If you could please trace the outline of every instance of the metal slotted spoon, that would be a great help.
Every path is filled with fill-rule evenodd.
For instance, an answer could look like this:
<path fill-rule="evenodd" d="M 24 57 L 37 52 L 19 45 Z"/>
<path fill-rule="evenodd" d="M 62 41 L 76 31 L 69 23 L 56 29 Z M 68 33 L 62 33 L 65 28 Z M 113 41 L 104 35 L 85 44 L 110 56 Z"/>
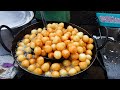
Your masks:
<path fill-rule="evenodd" d="M 45 28 L 46 28 L 47 24 L 46 19 L 44 13 L 44 11 L 40 11 L 41 16 L 42 20 L 43 23 Z"/>

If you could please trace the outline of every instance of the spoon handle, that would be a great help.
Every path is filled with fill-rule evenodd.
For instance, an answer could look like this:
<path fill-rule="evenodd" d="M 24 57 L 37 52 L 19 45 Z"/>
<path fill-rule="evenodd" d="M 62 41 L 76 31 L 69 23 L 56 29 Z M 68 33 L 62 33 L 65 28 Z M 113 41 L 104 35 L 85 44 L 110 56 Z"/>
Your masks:
<path fill-rule="evenodd" d="M 47 25 L 47 24 L 44 13 L 45 12 L 41 11 L 40 12 L 42 19 L 42 21 L 44 25 L 45 29 Z"/>

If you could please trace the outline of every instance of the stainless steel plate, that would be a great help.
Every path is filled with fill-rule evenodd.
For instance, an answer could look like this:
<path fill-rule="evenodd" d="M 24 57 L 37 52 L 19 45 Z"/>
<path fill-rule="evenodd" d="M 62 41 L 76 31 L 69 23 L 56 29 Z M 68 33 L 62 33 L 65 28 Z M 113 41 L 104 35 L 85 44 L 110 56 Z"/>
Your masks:
<path fill-rule="evenodd" d="M 31 11 L 0 11 L 0 25 L 6 25 L 10 27 L 11 28 L 16 28 L 24 25 L 28 23 L 33 19 L 34 15 L 35 14 Z"/>

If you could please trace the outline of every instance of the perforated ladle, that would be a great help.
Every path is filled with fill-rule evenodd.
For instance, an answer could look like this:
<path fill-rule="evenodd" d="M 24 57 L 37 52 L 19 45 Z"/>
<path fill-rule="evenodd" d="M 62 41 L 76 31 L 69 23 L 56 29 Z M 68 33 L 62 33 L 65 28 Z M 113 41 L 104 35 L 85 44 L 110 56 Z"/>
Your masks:
<path fill-rule="evenodd" d="M 40 11 L 41 16 L 44 27 L 46 28 L 47 24 L 45 16 L 43 11 Z"/>

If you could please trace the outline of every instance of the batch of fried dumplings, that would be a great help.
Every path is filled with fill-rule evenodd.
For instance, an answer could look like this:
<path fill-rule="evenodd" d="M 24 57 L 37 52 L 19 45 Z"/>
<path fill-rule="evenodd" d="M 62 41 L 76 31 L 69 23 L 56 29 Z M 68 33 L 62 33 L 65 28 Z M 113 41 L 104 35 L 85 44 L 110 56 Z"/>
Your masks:
<path fill-rule="evenodd" d="M 44 75 L 47 77 L 61 77 L 72 76 L 80 72 L 85 69 L 90 65 L 92 58 L 92 51 L 94 47 L 93 42 L 94 42 L 92 38 L 82 32 L 77 30 L 77 28 L 75 28 L 70 25 L 65 28 L 64 25 L 64 23 L 60 22 L 62 23 L 49 23 L 46 28 L 41 28 L 33 29 L 31 32 L 31 33 L 25 35 L 22 40 L 18 42 L 16 50 L 16 57 L 18 61 L 19 61 L 21 66 L 30 72 L 37 75 Z M 59 63 L 55 62 L 55 63 L 50 62 L 52 61 L 46 61 L 44 57 L 49 57 L 47 58 L 58 60 L 62 58 L 64 58 L 63 62 Z"/>

